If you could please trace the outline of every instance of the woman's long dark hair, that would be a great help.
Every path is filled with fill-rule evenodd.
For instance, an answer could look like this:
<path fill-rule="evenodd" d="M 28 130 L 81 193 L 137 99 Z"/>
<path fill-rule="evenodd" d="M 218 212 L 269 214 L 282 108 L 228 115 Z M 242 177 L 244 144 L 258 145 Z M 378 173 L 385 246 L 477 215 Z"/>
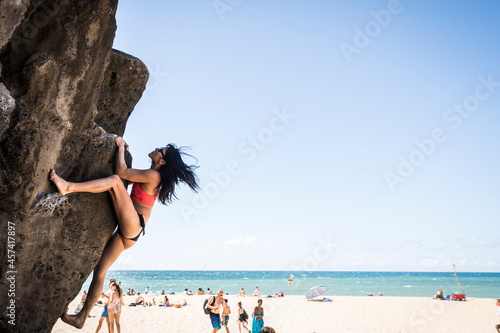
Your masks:
<path fill-rule="evenodd" d="M 183 151 L 183 147 L 178 148 L 175 144 L 168 144 L 165 149 L 164 158 L 166 163 L 160 167 L 159 171 L 161 176 L 161 180 L 159 186 L 158 200 L 163 204 L 172 203 L 173 198 L 177 199 L 175 192 L 175 186 L 180 182 L 187 184 L 195 193 L 199 189 L 198 180 L 194 171 L 198 166 L 185 164 L 182 159 L 182 155 L 193 157 L 191 155 L 187 154 Z"/>
<path fill-rule="evenodd" d="M 118 283 L 114 282 L 111 285 L 116 287 L 116 290 L 118 293 L 120 299 L 123 295 L 123 291 L 121 287 Z"/>

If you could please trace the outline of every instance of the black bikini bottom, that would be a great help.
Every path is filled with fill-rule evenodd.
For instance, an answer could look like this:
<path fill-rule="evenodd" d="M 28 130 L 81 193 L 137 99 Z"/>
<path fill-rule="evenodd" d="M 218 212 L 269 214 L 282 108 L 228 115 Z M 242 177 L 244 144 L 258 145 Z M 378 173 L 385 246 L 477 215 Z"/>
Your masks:
<path fill-rule="evenodd" d="M 133 241 L 137 241 L 141 235 L 141 231 L 143 236 L 144 234 L 145 236 L 145 224 L 144 220 L 143 215 L 138 213 L 139 218 L 141 227 L 142 229 L 136 237 L 132 238 L 128 238 L 124 236 L 123 235 L 119 227 L 118 227 L 116 232 L 122 236 L 123 237 L 127 239 L 129 239 Z"/>

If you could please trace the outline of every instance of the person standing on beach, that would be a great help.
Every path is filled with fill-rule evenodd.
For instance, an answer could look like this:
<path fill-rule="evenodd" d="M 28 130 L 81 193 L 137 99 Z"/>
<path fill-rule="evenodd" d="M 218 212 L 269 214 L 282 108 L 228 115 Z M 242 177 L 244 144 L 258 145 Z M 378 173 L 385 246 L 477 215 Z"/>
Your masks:
<path fill-rule="evenodd" d="M 264 300 L 260 299 L 258 301 L 258 305 L 256 306 L 252 315 L 253 315 L 252 329 L 251 333 L 261 333 L 262 330 L 264 326 L 264 322 L 263 319 L 264 315 L 264 311 L 262 305 L 263 301 Z"/>
<path fill-rule="evenodd" d="M 110 332 L 113 333 L 114 331 L 114 326 L 116 323 L 117 333 L 121 333 L 120 319 L 121 311 L 123 304 L 123 291 L 120 285 L 115 282 L 111 284 L 112 290 L 110 301 L 108 306 L 108 310 L 110 319 Z"/>
<path fill-rule="evenodd" d="M 247 330 L 249 333 L 250 331 L 246 326 L 248 315 L 243 307 L 241 302 L 238 302 L 238 321 L 239 333 L 241 333 L 241 326 Z"/>
<path fill-rule="evenodd" d="M 212 296 L 209 300 L 206 306 L 208 308 L 211 310 L 210 315 L 211 322 L 213 329 L 213 333 L 215 333 L 222 328 L 221 326 L 220 313 L 220 309 L 222 304 L 223 294 L 224 296 L 223 290 L 219 290 L 216 296 Z"/>
<path fill-rule="evenodd" d="M 223 299 L 222 305 L 222 309 L 221 320 L 222 324 L 225 328 L 226 329 L 226 333 L 229 333 L 228 325 L 229 319 L 229 315 L 231 312 L 231 310 L 227 303 L 228 301 L 227 299 Z"/>
<path fill-rule="evenodd" d="M 102 290 L 105 276 L 109 268 L 118 258 L 122 252 L 136 244 L 140 236 L 145 234 L 145 227 L 151 215 L 154 204 L 157 200 L 166 205 L 172 202 L 176 197 L 175 191 L 178 183 L 184 183 L 196 192 L 199 187 L 195 171 L 197 166 L 185 164 L 182 158 L 183 150 L 172 144 L 155 149 L 148 154 L 151 161 L 150 169 L 141 170 L 128 167 L 125 160 L 125 150 L 128 150 L 128 146 L 121 136 L 113 135 L 117 148 L 115 164 L 115 174 L 105 178 L 79 182 L 69 182 L 62 178 L 52 169 L 50 173 L 50 178 L 57 188 L 58 192 L 64 196 L 79 192 L 92 193 L 101 193 L 108 192 L 111 198 L 118 226 L 105 246 L 100 259 L 93 271 L 93 276 L 88 293 L 88 299 L 81 311 L 75 315 L 69 315 L 66 310 L 61 315 L 62 321 L 77 328 L 83 328 L 88 315 Z M 122 180 L 134 182 L 130 195 Z M 71 170 L 65 170 L 70 174 Z"/>
<path fill-rule="evenodd" d="M 497 307 L 497 312 L 499 319 L 499 324 L 498 324 L 494 327 L 496 328 L 498 333 L 500 333 L 500 299 L 497 299 L 496 305 L 498 308 Z"/>
<path fill-rule="evenodd" d="M 99 320 L 98 325 L 96 329 L 96 333 L 97 333 L 101 330 L 102 325 L 105 318 L 108 329 L 108 332 L 111 332 L 109 315 L 108 310 L 109 303 L 110 299 L 110 295 L 112 291 L 112 284 L 117 282 L 114 278 L 111 278 L 108 285 L 109 286 L 109 290 L 105 293 L 101 293 L 101 297 L 107 298 L 106 299 L 103 311 Z"/>
<path fill-rule="evenodd" d="M 75 314 L 78 314 L 76 313 L 80 312 L 84 305 L 86 300 L 87 296 L 86 290 L 84 290 L 81 299 L 80 303 L 75 310 Z"/>

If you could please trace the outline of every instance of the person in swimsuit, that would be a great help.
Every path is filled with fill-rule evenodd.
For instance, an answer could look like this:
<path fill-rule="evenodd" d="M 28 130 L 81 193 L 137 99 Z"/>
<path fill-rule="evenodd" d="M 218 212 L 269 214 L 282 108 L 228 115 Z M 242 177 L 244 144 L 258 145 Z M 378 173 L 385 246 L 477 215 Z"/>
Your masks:
<path fill-rule="evenodd" d="M 445 299 L 443 294 L 442 290 L 437 290 L 436 295 L 435 294 L 434 299 L 443 300 Z"/>
<path fill-rule="evenodd" d="M 146 304 L 145 303 L 145 300 L 143 296 L 139 293 L 138 292 L 138 296 L 133 304 L 133 306 L 142 305 Z"/>
<path fill-rule="evenodd" d="M 264 315 L 264 311 L 262 305 L 263 302 L 261 298 L 258 301 L 258 306 L 255 307 L 253 314 L 252 331 L 250 332 L 255 333 L 261 333 L 263 326 L 264 328 L 264 323 L 263 319 Z"/>
<path fill-rule="evenodd" d="M 113 333 L 114 331 L 114 325 L 116 324 L 117 333 L 121 333 L 121 328 L 119 320 L 120 320 L 121 311 L 123 304 L 123 291 L 120 285 L 115 282 L 111 284 L 111 291 L 112 289 L 111 298 L 108 306 L 108 310 L 110 319 L 110 332 Z"/>
<path fill-rule="evenodd" d="M 241 302 L 238 302 L 238 322 L 239 332 L 241 333 L 241 326 L 247 330 L 249 333 L 250 331 L 246 326 L 247 321 L 248 317 L 245 310 L 244 309 Z"/>
<path fill-rule="evenodd" d="M 67 181 L 56 174 L 55 170 L 51 170 L 50 178 L 56 186 L 60 194 L 65 195 L 78 192 L 98 193 L 109 192 L 112 200 L 118 223 L 118 227 L 106 245 L 100 259 L 93 272 L 93 278 L 88 293 L 88 299 L 81 311 L 75 315 L 68 315 L 66 311 L 61 317 L 62 321 L 77 328 L 82 328 L 93 305 L 97 301 L 107 271 L 123 251 L 135 245 L 140 235 L 145 233 L 145 227 L 157 198 L 163 204 L 171 203 L 173 199 L 177 198 L 175 194 L 176 185 L 183 182 L 196 192 L 199 187 L 197 178 L 194 171 L 197 166 L 185 164 L 182 159 L 183 151 L 172 144 L 154 150 L 148 154 L 151 160 L 151 165 L 149 169 L 143 170 L 128 168 L 125 162 L 125 151 L 129 147 L 121 137 L 114 135 L 115 141 L 118 148 L 115 166 L 115 175 L 106 178 L 77 183 Z M 129 195 L 121 179 L 129 181 L 134 183 L 131 194 Z"/>
<path fill-rule="evenodd" d="M 227 325 L 228 325 L 229 319 L 229 314 L 231 314 L 231 310 L 227 303 L 228 301 L 227 299 L 223 299 L 222 302 L 222 307 L 221 322 L 223 327 L 225 327 L 226 331 L 226 333 L 229 333 L 229 329 Z"/>
<path fill-rule="evenodd" d="M 169 300 L 167 296 L 164 296 L 163 306 L 166 307 L 170 307 L 171 305 Z"/>
<path fill-rule="evenodd" d="M 220 315 L 220 308 L 222 303 L 223 295 L 224 295 L 223 290 L 219 290 L 217 294 L 217 295 L 211 297 L 208 302 L 206 306 L 208 308 L 211 310 L 211 313 L 209 314 L 213 330 L 212 333 L 215 333 L 222 328 L 221 324 Z"/>
<path fill-rule="evenodd" d="M 110 298 L 110 297 L 112 290 L 112 284 L 117 282 L 114 278 L 111 278 L 108 285 L 109 289 L 106 293 L 101 292 L 101 297 L 106 299 L 104 307 L 95 332 L 98 333 L 100 330 L 102 326 L 103 321 L 106 320 L 106 325 L 108 328 L 108 332 L 111 332 L 109 314 L 108 309 Z"/>
<path fill-rule="evenodd" d="M 75 310 L 75 314 L 79 312 L 80 312 L 83 307 L 86 300 L 87 296 L 86 290 L 84 290 L 81 299 L 80 303 Z"/>
<path fill-rule="evenodd" d="M 260 295 L 260 291 L 258 286 L 257 285 L 256 289 L 253 294 L 249 295 L 250 296 L 254 296 L 259 297 Z"/>
<path fill-rule="evenodd" d="M 242 305 L 241 307 L 241 302 L 238 302 L 238 328 L 240 331 L 240 333 L 241 333 L 241 326 L 249 332 L 250 332 L 246 325 L 248 317 L 248 316 L 246 313 L 245 308 L 244 310 Z"/>

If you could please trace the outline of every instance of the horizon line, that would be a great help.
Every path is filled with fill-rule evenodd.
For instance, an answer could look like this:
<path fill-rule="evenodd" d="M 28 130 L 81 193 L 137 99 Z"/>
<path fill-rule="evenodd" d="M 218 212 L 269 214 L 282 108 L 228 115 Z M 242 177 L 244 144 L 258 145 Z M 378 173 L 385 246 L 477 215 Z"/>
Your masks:
<path fill-rule="evenodd" d="M 111 269 L 107 271 L 187 271 L 196 272 L 200 271 L 211 272 L 287 272 L 292 273 L 309 272 L 362 272 L 385 273 L 453 273 L 453 271 L 389 271 L 367 270 L 322 270 L 304 271 L 282 270 L 263 270 L 259 269 L 253 270 L 231 270 L 209 269 L 203 269 L 199 270 L 191 269 Z M 459 273 L 500 273 L 500 271 L 459 271 Z"/>

